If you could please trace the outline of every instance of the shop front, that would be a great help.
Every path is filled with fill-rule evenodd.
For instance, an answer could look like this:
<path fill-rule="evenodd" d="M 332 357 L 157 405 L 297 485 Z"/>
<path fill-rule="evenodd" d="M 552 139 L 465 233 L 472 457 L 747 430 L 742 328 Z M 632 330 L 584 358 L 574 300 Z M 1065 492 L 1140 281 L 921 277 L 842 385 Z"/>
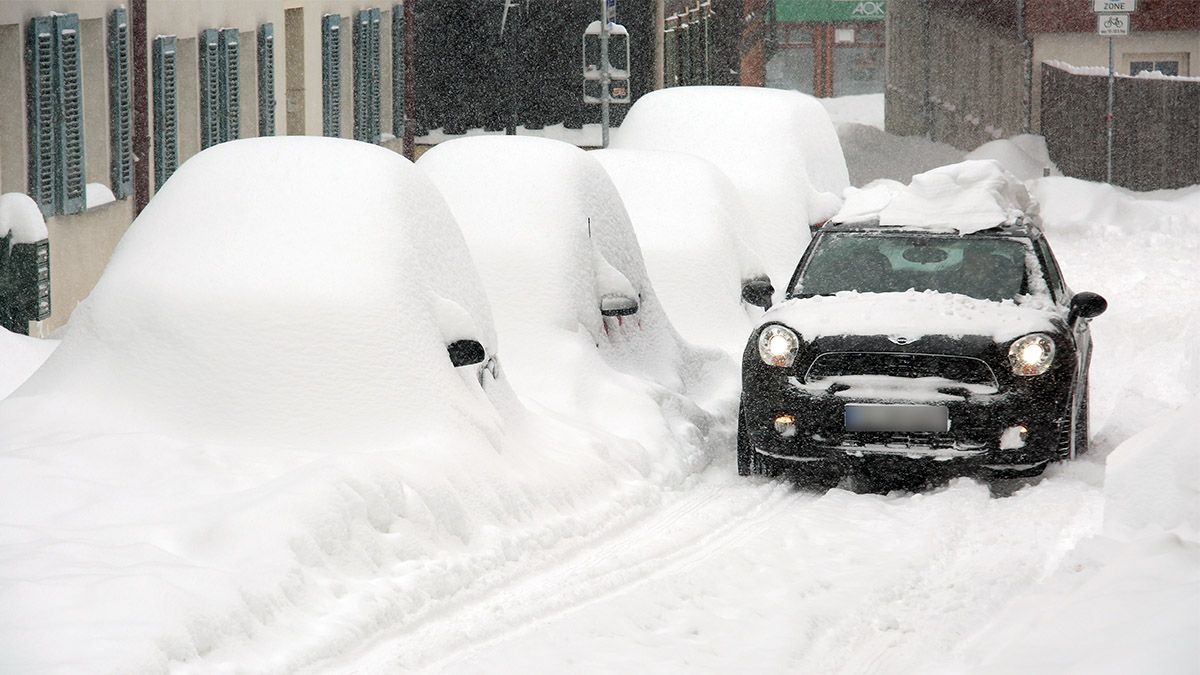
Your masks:
<path fill-rule="evenodd" d="M 775 48 L 765 67 L 765 85 L 769 87 L 795 90 L 821 97 L 876 93 L 884 92 L 884 36 L 885 0 L 775 0 L 773 21 Z"/>

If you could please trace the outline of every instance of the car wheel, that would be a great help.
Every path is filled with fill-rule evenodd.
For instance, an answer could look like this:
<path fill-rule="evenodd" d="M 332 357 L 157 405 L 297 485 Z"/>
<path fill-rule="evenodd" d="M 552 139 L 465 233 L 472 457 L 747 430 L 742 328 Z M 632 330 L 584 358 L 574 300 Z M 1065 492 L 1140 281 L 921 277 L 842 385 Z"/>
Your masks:
<path fill-rule="evenodd" d="M 754 469 L 755 467 L 754 456 L 758 454 L 753 450 L 749 436 L 749 432 L 744 417 L 744 412 L 739 404 L 738 424 L 737 431 L 737 454 L 738 474 L 742 476 L 747 476 L 755 473 Z"/>
<path fill-rule="evenodd" d="M 1075 453 L 1076 456 L 1082 455 L 1088 451 L 1089 447 L 1089 411 L 1087 386 L 1085 383 L 1085 389 L 1078 407 L 1077 415 L 1074 423 L 1073 434 Z"/>

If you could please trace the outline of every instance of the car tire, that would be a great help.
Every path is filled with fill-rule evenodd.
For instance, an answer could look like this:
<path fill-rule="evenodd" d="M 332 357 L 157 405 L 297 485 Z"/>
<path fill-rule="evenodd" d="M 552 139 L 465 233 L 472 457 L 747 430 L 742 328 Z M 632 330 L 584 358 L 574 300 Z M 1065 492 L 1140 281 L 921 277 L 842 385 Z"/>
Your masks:
<path fill-rule="evenodd" d="M 739 404 L 739 409 L 737 429 L 737 456 L 738 474 L 741 476 L 747 476 L 755 473 L 754 451 L 749 436 L 749 432 L 744 417 L 744 412 Z"/>
<path fill-rule="evenodd" d="M 1087 386 L 1085 382 L 1084 392 L 1078 407 L 1077 417 L 1076 417 L 1073 430 L 1073 436 L 1075 452 L 1076 457 L 1086 453 L 1089 448 L 1089 411 Z"/>

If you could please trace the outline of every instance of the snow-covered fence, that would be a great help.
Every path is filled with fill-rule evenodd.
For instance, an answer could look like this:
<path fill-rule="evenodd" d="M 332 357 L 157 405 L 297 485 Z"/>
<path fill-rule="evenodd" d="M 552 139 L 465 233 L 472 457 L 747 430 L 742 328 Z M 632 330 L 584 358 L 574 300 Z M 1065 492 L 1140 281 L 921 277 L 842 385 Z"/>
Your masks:
<path fill-rule="evenodd" d="M 1143 77 L 1118 76 L 1115 81 L 1114 118 L 1113 183 L 1136 190 L 1176 188 L 1200 183 L 1200 78 Z M 1099 181 L 1106 179 L 1106 126 L 1107 68 L 1079 68 L 1048 62 L 1042 67 L 1041 128 L 1051 158 L 1065 175 Z"/>

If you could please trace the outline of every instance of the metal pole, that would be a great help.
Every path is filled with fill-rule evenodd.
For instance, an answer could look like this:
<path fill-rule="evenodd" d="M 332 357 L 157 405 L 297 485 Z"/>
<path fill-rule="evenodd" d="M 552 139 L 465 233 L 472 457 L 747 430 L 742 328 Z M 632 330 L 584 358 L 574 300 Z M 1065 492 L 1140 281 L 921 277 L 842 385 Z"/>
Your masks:
<path fill-rule="evenodd" d="M 1111 35 L 1108 39 L 1109 63 L 1106 124 L 1107 128 L 1107 159 L 1106 182 L 1111 184 L 1113 180 L 1113 117 L 1114 95 L 1114 40 Z"/>
<path fill-rule="evenodd" d="M 602 147 L 607 148 L 609 144 L 610 106 L 610 65 L 608 49 L 609 31 L 609 21 L 607 0 L 601 0 L 602 11 L 600 33 L 601 83 L 602 87 L 601 96 L 601 103 Z"/>

